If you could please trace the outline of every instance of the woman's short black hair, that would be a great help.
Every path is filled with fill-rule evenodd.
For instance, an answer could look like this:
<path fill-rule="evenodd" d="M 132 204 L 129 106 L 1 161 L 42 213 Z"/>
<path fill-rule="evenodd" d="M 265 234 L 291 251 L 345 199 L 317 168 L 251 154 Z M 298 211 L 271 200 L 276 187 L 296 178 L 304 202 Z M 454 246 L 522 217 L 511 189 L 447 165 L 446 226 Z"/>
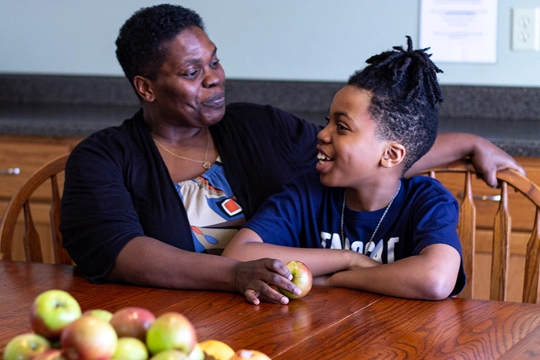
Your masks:
<path fill-rule="evenodd" d="M 430 48 L 413 50 L 412 39 L 407 35 L 407 51 L 399 46 L 393 47 L 394 50 L 381 53 L 370 58 L 366 61 L 369 65 L 362 70 L 354 73 L 349 79 L 348 84 L 368 91 L 372 94 L 371 103 L 368 110 L 372 118 L 377 124 L 377 134 L 380 138 L 399 142 L 405 147 L 404 172 L 408 169 L 431 148 L 437 135 L 439 114 L 438 108 L 443 99 L 437 79 L 437 73 L 443 73 L 430 59 L 430 55 L 425 52 Z"/>
<path fill-rule="evenodd" d="M 134 13 L 124 24 L 120 29 L 116 44 L 116 56 L 126 76 L 132 85 L 134 77 L 138 75 L 154 80 L 167 55 L 166 43 L 172 40 L 181 32 L 187 28 L 195 26 L 204 30 L 204 25 L 201 17 L 194 11 L 178 5 L 163 4 L 150 7 L 142 8 Z"/>

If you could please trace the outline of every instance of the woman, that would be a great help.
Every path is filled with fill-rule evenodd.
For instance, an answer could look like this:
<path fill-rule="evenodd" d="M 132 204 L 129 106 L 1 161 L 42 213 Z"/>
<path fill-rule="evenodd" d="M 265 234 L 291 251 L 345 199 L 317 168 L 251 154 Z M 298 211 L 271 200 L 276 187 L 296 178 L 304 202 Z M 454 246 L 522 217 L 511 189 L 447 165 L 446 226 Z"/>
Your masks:
<path fill-rule="evenodd" d="M 141 102 L 141 110 L 120 126 L 99 131 L 83 141 L 74 149 L 67 164 L 62 209 L 61 229 L 65 248 L 90 281 L 119 281 L 148 286 L 190 289 L 208 289 L 240 292 L 252 303 L 258 303 L 258 297 L 287 304 L 287 298 L 272 290 L 270 284 L 296 292 L 300 291 L 287 278 L 291 275 L 281 262 L 267 259 L 244 263 L 208 253 L 222 250 L 241 224 L 251 217 L 265 199 L 277 192 L 286 181 L 299 174 L 315 170 L 318 127 L 279 109 L 251 104 L 236 104 L 225 106 L 225 76 L 217 55 L 217 50 L 204 31 L 202 20 L 195 12 L 175 5 L 160 5 L 138 10 L 123 26 L 116 42 L 118 60 Z M 469 155 L 491 185 L 497 184 L 494 175 L 497 168 L 513 167 L 522 170 L 513 159 L 484 139 L 468 134 L 451 134 L 439 137 L 433 149 L 411 169 L 410 173 Z"/>

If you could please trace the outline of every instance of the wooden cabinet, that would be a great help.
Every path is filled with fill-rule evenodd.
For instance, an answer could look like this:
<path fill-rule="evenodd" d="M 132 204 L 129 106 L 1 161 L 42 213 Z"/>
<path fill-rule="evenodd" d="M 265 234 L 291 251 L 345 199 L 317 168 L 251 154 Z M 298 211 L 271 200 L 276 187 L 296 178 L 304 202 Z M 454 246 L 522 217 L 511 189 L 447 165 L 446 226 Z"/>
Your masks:
<path fill-rule="evenodd" d="M 11 197 L 25 180 L 35 171 L 47 162 L 61 155 L 71 151 L 82 138 L 66 138 L 44 137 L 0 135 L 0 169 L 19 168 L 20 174 L 10 174 L 0 173 L 0 214 L 3 214 Z M 50 192 L 50 184 L 45 184 L 36 191 L 32 201 L 32 214 L 42 241 L 42 246 L 45 262 L 52 262 L 52 249 L 47 246 L 51 241 L 49 214 Z M 12 256 L 19 261 L 24 259 L 24 250 L 20 242 L 15 241 Z M 15 231 L 14 238 L 21 237 L 24 225 L 21 215 L 20 224 Z M 63 186 L 63 176 L 59 181 L 59 185 Z"/>
<path fill-rule="evenodd" d="M 489 299 L 489 288 L 490 280 L 493 219 L 499 205 L 497 197 L 501 190 L 489 188 L 482 180 L 473 179 L 473 192 L 475 199 L 477 228 L 476 229 L 476 261 L 474 270 L 477 278 L 473 291 L 475 298 Z M 534 219 L 534 206 L 520 194 L 509 188 L 509 210 L 511 215 L 512 229 L 510 248 L 510 258 L 508 290 L 507 300 L 521 302 L 522 298 L 523 281 L 526 247 Z M 437 178 L 461 201 L 463 194 L 463 179 L 461 175 L 449 174 L 438 174 Z M 527 172 L 527 177 L 540 186 L 540 158 L 523 158 L 516 158 Z"/>

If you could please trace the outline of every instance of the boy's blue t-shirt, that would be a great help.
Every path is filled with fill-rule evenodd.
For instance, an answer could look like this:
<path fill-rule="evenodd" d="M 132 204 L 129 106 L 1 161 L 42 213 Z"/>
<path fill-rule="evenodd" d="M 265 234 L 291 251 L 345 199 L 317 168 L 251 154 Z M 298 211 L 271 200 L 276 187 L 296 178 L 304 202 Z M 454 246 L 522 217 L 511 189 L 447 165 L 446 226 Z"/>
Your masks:
<path fill-rule="evenodd" d="M 427 246 L 435 244 L 446 244 L 452 246 L 462 255 L 461 246 L 456 229 L 459 213 L 459 206 L 453 195 L 437 180 L 424 176 L 417 176 L 407 179 L 401 179 L 401 188 L 388 211 L 369 247 L 368 255 L 382 263 L 388 263 L 418 254 Z M 342 248 L 341 235 L 341 217 L 344 189 L 325 187 L 320 182 L 318 174 L 300 177 L 286 187 L 282 193 L 274 195 L 265 202 L 257 214 L 244 226 L 258 233 L 265 243 L 287 246 L 309 248 Z M 345 247 L 362 253 L 382 216 L 385 209 L 369 212 L 355 212 L 346 207 L 344 214 Z M 458 294 L 465 286 L 465 275 L 462 263 L 452 296 Z"/>

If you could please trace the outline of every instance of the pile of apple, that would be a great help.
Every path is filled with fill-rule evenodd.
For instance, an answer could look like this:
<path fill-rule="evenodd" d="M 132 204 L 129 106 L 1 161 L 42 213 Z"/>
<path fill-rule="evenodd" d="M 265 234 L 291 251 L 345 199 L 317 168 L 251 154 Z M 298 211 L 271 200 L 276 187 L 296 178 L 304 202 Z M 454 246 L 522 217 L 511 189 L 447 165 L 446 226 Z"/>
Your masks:
<path fill-rule="evenodd" d="M 38 360 L 85 360 L 102 359 L 143 360 L 175 360 L 179 359 L 198 360 L 235 360 L 248 359 L 269 360 L 269 356 L 254 350 L 240 350 L 236 352 L 226 344 L 217 340 L 207 340 L 198 342 L 195 327 L 184 315 L 176 312 L 167 312 L 157 317 L 147 309 L 139 307 L 126 307 L 114 313 L 101 309 L 90 310 L 83 313 L 77 300 L 64 290 L 48 290 L 37 296 L 33 303 L 30 314 L 32 332 L 19 335 L 11 339 L 4 350 L 4 360 L 23 360 L 27 359 Z"/>

